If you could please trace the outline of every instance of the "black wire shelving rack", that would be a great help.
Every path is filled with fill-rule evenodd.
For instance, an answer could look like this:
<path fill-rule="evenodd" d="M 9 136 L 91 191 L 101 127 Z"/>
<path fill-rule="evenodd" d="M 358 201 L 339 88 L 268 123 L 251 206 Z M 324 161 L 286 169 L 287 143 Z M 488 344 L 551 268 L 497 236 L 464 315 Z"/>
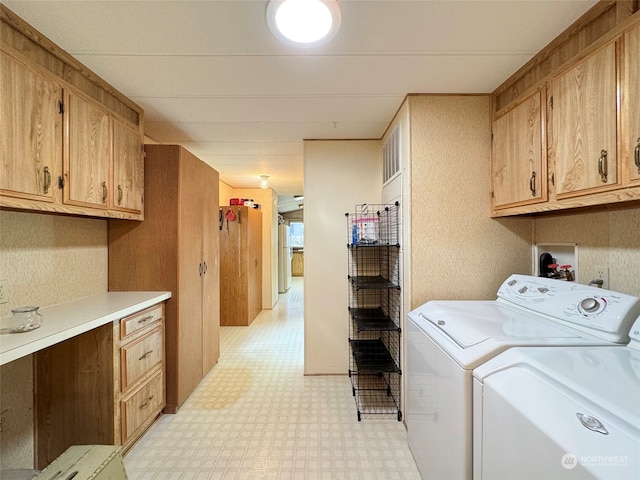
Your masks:
<path fill-rule="evenodd" d="M 400 283 L 401 265 L 401 251 L 400 247 L 401 219 L 399 201 L 391 204 L 356 204 L 354 212 L 345 214 L 347 219 L 348 251 L 349 315 L 349 344 L 350 348 L 349 373 L 356 405 L 358 422 L 365 415 L 395 415 L 398 421 L 402 421 L 401 400 L 401 287 Z"/>

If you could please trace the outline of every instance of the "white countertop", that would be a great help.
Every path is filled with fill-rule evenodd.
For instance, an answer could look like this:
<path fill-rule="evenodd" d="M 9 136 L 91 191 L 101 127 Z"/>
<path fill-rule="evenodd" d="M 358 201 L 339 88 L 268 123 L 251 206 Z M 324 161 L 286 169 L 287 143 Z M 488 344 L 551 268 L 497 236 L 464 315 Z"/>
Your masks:
<path fill-rule="evenodd" d="M 107 292 L 52 306 L 40 308 L 39 312 L 42 316 L 42 326 L 32 331 L 21 333 L 6 333 L 0 334 L 0 366 L 101 326 L 150 307 L 171 297 L 171 292 L 155 291 L 153 292 Z M 9 318 L 0 320 L 0 325 Z"/>

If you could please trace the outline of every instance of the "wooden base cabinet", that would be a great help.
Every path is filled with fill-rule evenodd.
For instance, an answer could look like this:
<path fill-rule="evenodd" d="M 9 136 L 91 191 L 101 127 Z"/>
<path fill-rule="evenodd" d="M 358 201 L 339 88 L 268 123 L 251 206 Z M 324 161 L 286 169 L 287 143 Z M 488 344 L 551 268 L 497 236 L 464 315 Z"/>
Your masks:
<path fill-rule="evenodd" d="M 140 223 L 117 220 L 109 220 L 109 291 L 170 290 L 173 296 L 166 303 L 166 402 L 165 413 L 175 413 L 207 373 L 218 362 L 219 352 L 220 299 L 219 291 L 218 172 L 178 145 L 147 145 L 145 161 L 145 220 Z"/>
<path fill-rule="evenodd" d="M 164 302 L 137 313 L 52 346 L 34 354 L 34 393 L 36 400 L 35 424 L 36 468 L 44 468 L 72 445 L 89 444 L 121 445 L 123 453 L 128 451 L 160 414 L 165 404 L 164 388 Z"/>

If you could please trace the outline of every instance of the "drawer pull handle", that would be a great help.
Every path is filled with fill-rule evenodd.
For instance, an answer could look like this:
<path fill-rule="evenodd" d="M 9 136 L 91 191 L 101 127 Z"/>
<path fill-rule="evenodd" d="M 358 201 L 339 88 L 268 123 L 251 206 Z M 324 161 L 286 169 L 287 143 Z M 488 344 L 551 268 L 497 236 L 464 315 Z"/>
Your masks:
<path fill-rule="evenodd" d="M 108 196 L 108 189 L 106 183 L 107 182 L 102 182 L 102 188 L 103 192 L 102 201 L 103 204 L 106 204 Z"/>
<path fill-rule="evenodd" d="M 639 173 L 640 173 L 640 136 L 637 140 L 637 143 L 634 149 L 634 161 Z"/>
<path fill-rule="evenodd" d="M 117 190 L 118 194 L 118 198 L 117 199 L 118 205 L 121 205 L 123 197 L 123 191 L 121 185 L 118 185 Z"/>
<path fill-rule="evenodd" d="M 142 318 L 137 321 L 138 324 L 143 324 L 147 322 L 152 319 L 153 319 L 153 316 L 151 315 L 149 315 Z"/>
<path fill-rule="evenodd" d="M 139 356 L 139 361 L 141 361 L 147 357 L 152 353 L 153 353 L 153 350 L 151 350 L 144 353 L 140 358 Z"/>
<path fill-rule="evenodd" d="M 152 396 L 148 397 L 145 402 L 140 405 L 139 408 L 142 409 L 146 408 L 151 402 L 154 398 L 153 394 Z"/>

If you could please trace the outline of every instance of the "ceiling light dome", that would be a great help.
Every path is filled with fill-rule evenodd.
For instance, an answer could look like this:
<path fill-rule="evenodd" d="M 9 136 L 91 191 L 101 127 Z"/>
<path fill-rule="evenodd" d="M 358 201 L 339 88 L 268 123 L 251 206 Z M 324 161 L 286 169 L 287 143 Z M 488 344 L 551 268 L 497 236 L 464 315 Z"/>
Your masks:
<path fill-rule="evenodd" d="M 314 47 L 328 42 L 338 31 L 341 21 L 341 12 L 337 0 L 269 0 L 267 7 L 267 22 L 274 35 L 285 43 L 306 47 Z"/>

